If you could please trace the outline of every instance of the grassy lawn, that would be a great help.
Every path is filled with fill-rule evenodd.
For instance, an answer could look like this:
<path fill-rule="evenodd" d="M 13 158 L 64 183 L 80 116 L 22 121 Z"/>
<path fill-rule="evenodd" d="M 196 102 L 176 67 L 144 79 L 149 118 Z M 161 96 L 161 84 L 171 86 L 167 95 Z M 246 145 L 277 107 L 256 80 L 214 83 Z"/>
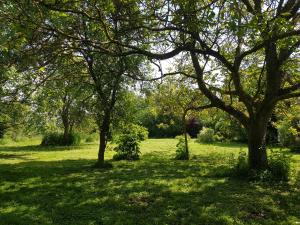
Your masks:
<path fill-rule="evenodd" d="M 97 154 L 97 143 L 68 148 L 47 148 L 35 146 L 39 140 L 11 145 L 0 146 L 0 224 L 11 225 L 55 224 L 59 225 L 120 224 L 238 224 L 300 224 L 300 155 L 293 155 L 295 170 L 293 179 L 289 184 L 271 185 L 259 183 L 249 183 L 228 177 L 226 171 L 230 166 L 231 154 L 237 155 L 240 150 L 246 151 L 245 146 L 234 144 L 225 144 L 205 145 L 192 142 L 191 147 L 192 160 L 186 162 L 172 160 L 175 150 L 176 140 L 168 139 L 151 139 L 142 143 L 142 156 L 140 161 L 132 162 L 123 161 L 113 162 L 114 166 L 112 170 L 104 170 L 94 169 L 90 166 L 95 162 Z M 107 159 L 111 158 L 114 152 L 108 151 Z"/>

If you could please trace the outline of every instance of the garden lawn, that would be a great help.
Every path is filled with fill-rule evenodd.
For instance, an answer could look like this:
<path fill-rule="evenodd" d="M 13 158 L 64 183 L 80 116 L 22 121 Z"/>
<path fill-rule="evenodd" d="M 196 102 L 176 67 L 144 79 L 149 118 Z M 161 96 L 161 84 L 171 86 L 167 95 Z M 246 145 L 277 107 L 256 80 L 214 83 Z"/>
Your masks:
<path fill-rule="evenodd" d="M 39 144 L 38 140 L 9 144 L 0 146 L 0 224 L 13 225 L 55 224 L 59 225 L 122 224 L 217 224 L 300 224 L 300 154 L 293 155 L 294 173 L 292 181 L 287 184 L 275 184 L 251 183 L 231 178 L 228 172 L 232 164 L 233 156 L 237 157 L 239 151 L 246 151 L 246 146 L 235 144 L 218 144 L 210 145 L 198 144 L 191 140 L 191 161 L 176 161 L 172 159 L 175 152 L 176 140 L 170 139 L 151 139 L 142 143 L 141 148 L 142 153 L 141 160 L 133 162 L 122 161 L 113 163 L 113 169 L 96 169 L 92 168 L 97 156 L 98 143 L 86 144 L 76 147 L 56 147 L 48 148 L 28 145 Z M 112 159 L 113 151 L 108 151 L 106 155 L 108 160 Z"/>

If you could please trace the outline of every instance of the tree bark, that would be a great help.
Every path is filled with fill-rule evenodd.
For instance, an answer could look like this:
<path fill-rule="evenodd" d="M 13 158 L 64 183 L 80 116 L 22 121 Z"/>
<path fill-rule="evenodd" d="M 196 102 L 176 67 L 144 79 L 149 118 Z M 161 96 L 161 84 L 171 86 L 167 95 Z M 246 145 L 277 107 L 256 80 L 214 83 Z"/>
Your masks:
<path fill-rule="evenodd" d="M 107 136 L 105 132 L 100 130 L 100 142 L 98 154 L 98 163 L 104 163 L 104 155 L 106 147 L 107 140 Z"/>
<path fill-rule="evenodd" d="M 186 154 L 188 157 L 189 159 L 189 155 L 188 140 L 187 132 L 186 117 L 187 111 L 184 111 L 182 119 L 182 123 L 184 136 L 185 142 L 185 148 Z"/>
<path fill-rule="evenodd" d="M 268 164 L 266 146 L 266 136 L 268 120 L 266 119 L 260 118 L 258 119 L 252 120 L 248 128 L 248 161 L 250 169 L 258 170 L 262 170 L 267 168 Z"/>
<path fill-rule="evenodd" d="M 103 121 L 101 125 L 100 127 L 99 125 L 100 137 L 100 141 L 98 155 L 98 163 L 100 164 L 104 163 L 104 156 L 107 144 L 109 132 L 110 122 L 110 112 L 106 112 L 104 116 Z"/>
<path fill-rule="evenodd" d="M 64 143 L 67 144 L 68 142 L 70 131 L 70 127 L 68 112 L 64 111 L 63 111 L 61 116 L 62 118 L 63 125 L 64 127 L 64 131 L 63 135 L 64 139 Z"/>

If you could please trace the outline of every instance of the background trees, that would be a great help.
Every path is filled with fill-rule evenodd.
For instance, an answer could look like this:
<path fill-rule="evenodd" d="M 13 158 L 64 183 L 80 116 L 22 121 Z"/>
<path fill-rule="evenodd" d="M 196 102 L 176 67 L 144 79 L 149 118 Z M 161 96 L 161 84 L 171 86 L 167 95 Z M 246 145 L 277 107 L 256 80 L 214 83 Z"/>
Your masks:
<path fill-rule="evenodd" d="M 133 70 L 137 71 L 137 66 L 142 58 L 137 55 L 159 60 L 183 58 L 182 63 L 173 74 L 182 74 L 196 81 L 200 92 L 210 101 L 210 105 L 220 109 L 237 119 L 247 132 L 249 151 L 249 162 L 252 169 L 263 169 L 267 167 L 266 140 L 267 126 L 278 102 L 293 98 L 299 97 L 299 32 L 299 2 L 291 0 L 281 1 L 180 1 L 176 0 L 160 1 L 120 1 L 103 2 L 83 1 L 30 1 L 26 4 L 18 1 L 10 1 L 1 5 L 1 11 L 4 23 L 2 34 L 14 43 L 14 51 L 2 49 L 14 56 L 21 49 L 22 54 L 27 56 L 22 65 L 28 65 L 28 59 L 33 60 L 35 67 L 52 63 L 63 55 L 79 56 L 83 58 L 89 74 L 94 82 L 99 104 L 101 104 L 98 123 L 103 135 L 100 142 L 99 161 L 103 161 L 103 156 L 109 129 L 111 111 L 114 107 L 118 92 L 121 86 L 121 80 Z M 19 34 L 13 39 L 13 34 Z"/>

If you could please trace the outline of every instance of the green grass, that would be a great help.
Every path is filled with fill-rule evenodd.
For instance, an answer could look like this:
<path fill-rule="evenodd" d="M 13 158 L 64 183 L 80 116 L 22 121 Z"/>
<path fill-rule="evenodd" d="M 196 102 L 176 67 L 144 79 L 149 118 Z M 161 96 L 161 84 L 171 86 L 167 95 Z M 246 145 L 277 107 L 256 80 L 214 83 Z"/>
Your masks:
<path fill-rule="evenodd" d="M 91 165 L 95 163 L 98 147 L 97 143 L 87 144 L 77 147 L 69 147 L 49 148 L 34 146 L 40 140 L 35 140 L 25 143 L 14 143 L 0 147 L 0 224 L 18 225 L 49 224 L 65 225 L 112 224 L 242 224 L 300 224 L 300 155 L 294 155 L 293 159 L 295 167 L 294 178 L 289 184 L 270 185 L 261 183 L 250 183 L 228 177 L 227 171 L 230 166 L 231 154 L 237 155 L 240 150 L 246 150 L 245 146 L 236 144 L 225 144 L 205 145 L 192 142 L 190 147 L 192 159 L 188 161 L 173 161 L 175 150 L 176 140 L 166 139 L 151 139 L 141 143 L 142 156 L 140 161 L 130 162 L 122 161 L 113 163 L 114 167 L 110 170 L 93 169 Z M 106 155 L 108 160 L 113 156 L 114 152 L 108 151 Z"/>

